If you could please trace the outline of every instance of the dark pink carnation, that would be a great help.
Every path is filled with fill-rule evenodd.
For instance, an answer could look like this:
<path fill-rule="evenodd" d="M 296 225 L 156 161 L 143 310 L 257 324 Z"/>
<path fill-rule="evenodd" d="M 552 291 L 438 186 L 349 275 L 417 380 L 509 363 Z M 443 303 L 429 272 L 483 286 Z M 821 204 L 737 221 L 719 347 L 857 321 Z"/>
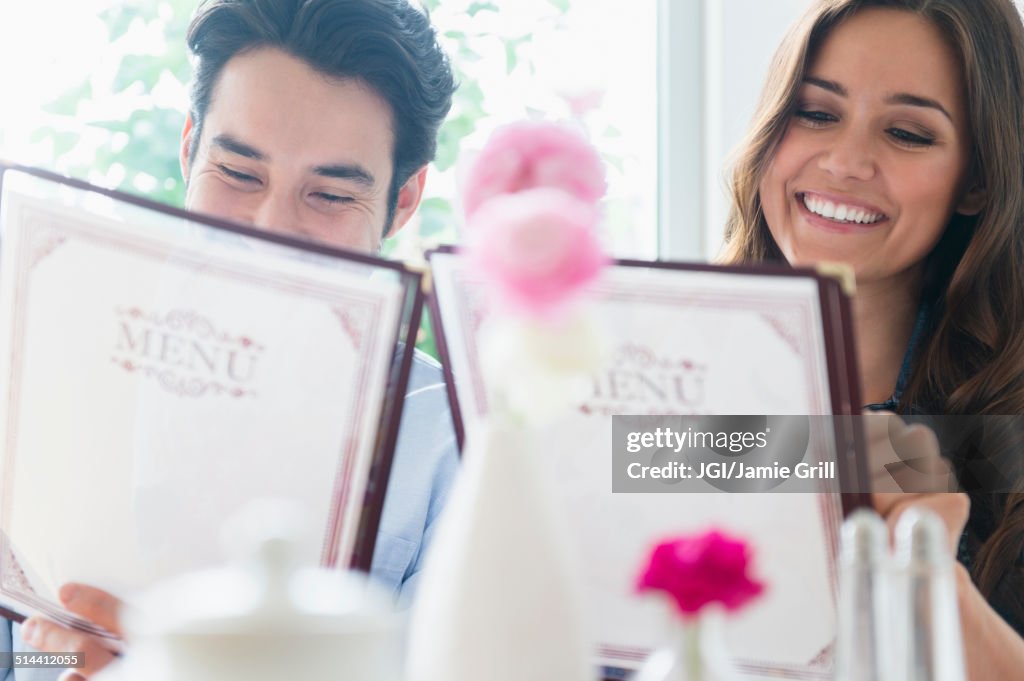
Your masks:
<path fill-rule="evenodd" d="M 468 229 L 465 252 L 471 270 L 494 287 L 505 302 L 535 316 L 544 316 L 555 311 L 595 278 L 607 262 L 596 231 L 599 214 L 595 207 L 557 189 L 534 189 L 529 191 L 493 197 L 473 215 Z"/>
<path fill-rule="evenodd" d="M 654 547 L 645 570 L 639 577 L 637 587 L 639 591 L 660 590 L 671 596 L 684 616 L 693 616 L 710 603 L 719 603 L 726 609 L 732 611 L 741 607 L 764 590 L 763 584 L 751 578 L 747 573 L 750 561 L 749 548 L 745 542 L 731 538 L 717 531 L 710 531 L 700 535 L 679 538 L 661 543 Z"/>
<path fill-rule="evenodd" d="M 581 201 L 594 204 L 604 196 L 606 186 L 603 163 L 594 148 L 581 134 L 570 128 L 557 124 L 541 122 L 523 122 L 501 128 L 494 132 L 470 170 L 463 195 L 463 207 L 468 221 L 489 198 L 504 194 L 511 194 L 539 187 L 557 188 L 569 193 Z"/>

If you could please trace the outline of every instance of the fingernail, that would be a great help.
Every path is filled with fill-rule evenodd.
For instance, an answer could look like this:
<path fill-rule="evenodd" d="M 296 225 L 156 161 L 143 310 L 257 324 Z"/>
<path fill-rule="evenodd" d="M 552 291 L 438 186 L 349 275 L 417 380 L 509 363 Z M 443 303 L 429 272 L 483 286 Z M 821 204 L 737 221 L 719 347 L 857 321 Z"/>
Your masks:
<path fill-rule="evenodd" d="M 21 637 L 26 643 L 33 644 L 36 628 L 36 622 L 32 620 L 29 620 L 23 624 L 21 630 Z"/>
<path fill-rule="evenodd" d="M 59 590 L 59 598 L 65 605 L 74 598 L 77 592 L 77 586 L 73 584 L 63 584 Z"/>

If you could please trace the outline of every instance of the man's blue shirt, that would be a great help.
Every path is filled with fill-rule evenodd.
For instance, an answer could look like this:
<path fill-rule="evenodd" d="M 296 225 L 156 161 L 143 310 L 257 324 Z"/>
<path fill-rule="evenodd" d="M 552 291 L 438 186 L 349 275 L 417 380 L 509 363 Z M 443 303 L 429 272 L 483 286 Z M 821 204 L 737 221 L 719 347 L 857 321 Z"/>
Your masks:
<path fill-rule="evenodd" d="M 400 606 L 408 607 L 414 594 L 426 551 L 432 538 L 438 515 L 443 508 L 458 467 L 458 453 L 442 371 L 439 364 L 424 354 L 416 352 L 406 394 L 400 430 L 372 562 L 371 574 L 397 597 Z"/>

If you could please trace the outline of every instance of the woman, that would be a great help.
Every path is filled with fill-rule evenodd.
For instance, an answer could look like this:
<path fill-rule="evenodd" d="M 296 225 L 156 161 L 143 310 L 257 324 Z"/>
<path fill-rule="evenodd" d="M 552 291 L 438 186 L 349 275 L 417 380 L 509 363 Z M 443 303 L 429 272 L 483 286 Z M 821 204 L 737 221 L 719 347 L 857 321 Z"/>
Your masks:
<path fill-rule="evenodd" d="M 1011 0 L 826 0 L 815 5 L 787 37 L 776 58 L 752 128 L 734 168 L 732 209 L 727 227 L 726 262 L 784 261 L 796 265 L 826 260 L 847 262 L 855 269 L 858 287 L 854 310 L 864 396 L 870 407 L 910 413 L 957 415 L 1024 414 L 1024 28 Z M 926 505 L 940 512 L 955 537 L 968 522 L 959 558 L 969 564 L 974 584 L 960 565 L 959 588 L 970 678 L 1012 678 L 1024 664 L 1024 590 L 1024 491 L 1016 462 L 1024 453 L 1012 440 L 1002 440 L 1003 459 L 989 445 L 980 466 L 966 455 L 953 459 L 961 478 L 973 488 L 970 521 L 963 495 L 876 495 L 876 508 L 892 522 L 909 505 Z"/>

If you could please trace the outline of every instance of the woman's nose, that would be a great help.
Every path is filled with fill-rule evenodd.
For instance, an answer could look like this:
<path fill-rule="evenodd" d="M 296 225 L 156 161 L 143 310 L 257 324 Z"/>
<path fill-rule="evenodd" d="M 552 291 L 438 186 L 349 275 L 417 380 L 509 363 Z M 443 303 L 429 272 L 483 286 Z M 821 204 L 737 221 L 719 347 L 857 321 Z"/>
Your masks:
<path fill-rule="evenodd" d="M 872 178 L 876 171 L 873 145 L 869 134 L 852 126 L 848 126 L 836 131 L 830 138 L 826 147 L 822 152 L 819 159 L 819 166 L 838 179 L 846 179 L 867 180 Z"/>

